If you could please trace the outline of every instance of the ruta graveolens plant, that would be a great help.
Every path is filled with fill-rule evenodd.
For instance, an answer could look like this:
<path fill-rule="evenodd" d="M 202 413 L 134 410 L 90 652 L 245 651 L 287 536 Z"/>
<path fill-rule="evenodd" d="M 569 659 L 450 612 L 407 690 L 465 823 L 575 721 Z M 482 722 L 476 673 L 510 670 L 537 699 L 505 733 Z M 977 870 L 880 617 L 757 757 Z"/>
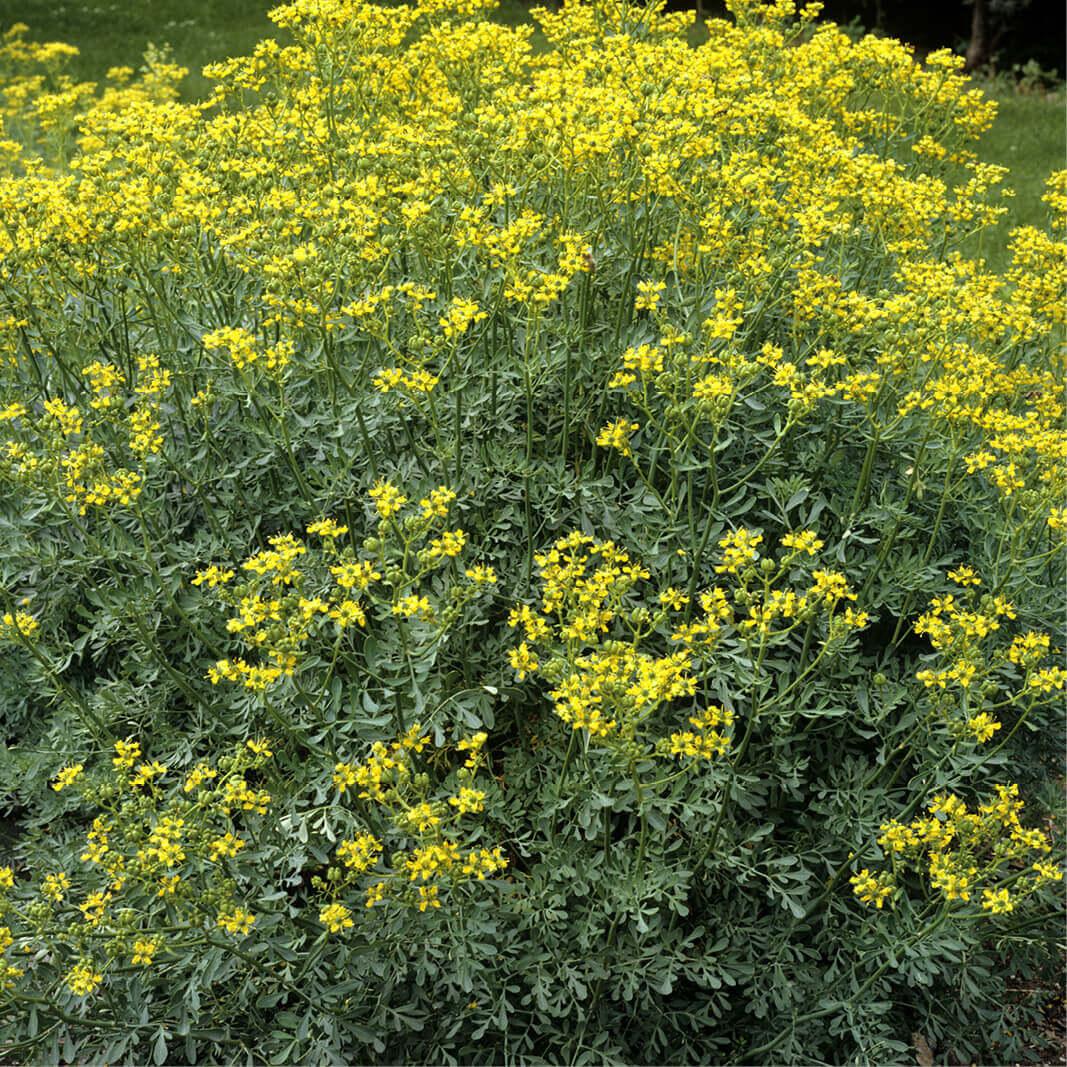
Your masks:
<path fill-rule="evenodd" d="M 604 0 L 536 11 L 547 48 L 467 0 L 384 8 L 355 0 L 298 0 L 272 13 L 285 38 L 207 69 L 218 88 L 200 104 L 179 104 L 165 56 L 99 90 L 63 75 L 64 47 L 4 36 L 0 93 L 0 708 L 5 728 L 4 797 L 20 833 L 2 867 L 0 1047 L 13 1060 L 177 1062 L 882 1062 L 907 1056 L 912 1034 L 959 1057 L 1017 1059 L 1040 1008 L 1014 991 L 1053 972 L 1063 888 L 1055 774 L 1063 740 L 1065 174 L 1049 179 L 1050 230 L 1018 229 L 1003 276 L 957 250 L 999 219 L 1004 175 L 969 148 L 994 112 L 945 52 L 919 63 L 895 41 L 849 37 L 787 1 L 736 0 L 698 48 L 686 43 L 689 16 Z"/>

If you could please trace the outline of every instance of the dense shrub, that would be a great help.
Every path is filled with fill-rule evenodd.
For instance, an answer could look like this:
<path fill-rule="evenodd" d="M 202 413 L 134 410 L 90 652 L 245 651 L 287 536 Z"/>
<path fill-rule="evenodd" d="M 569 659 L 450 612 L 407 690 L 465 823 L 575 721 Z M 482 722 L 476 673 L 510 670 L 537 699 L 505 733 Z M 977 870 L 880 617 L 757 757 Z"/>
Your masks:
<path fill-rule="evenodd" d="M 1017 1057 L 1037 1008 L 1008 990 L 1054 969 L 1062 892 L 1052 779 L 1063 745 L 1065 174 L 1049 181 L 1053 233 L 1018 230 L 1004 277 L 954 250 L 1000 215 L 1000 173 L 967 150 L 993 112 L 943 52 L 921 67 L 894 41 L 849 38 L 791 3 L 738 0 L 700 48 L 685 43 L 686 16 L 599 0 L 536 13 L 550 47 L 535 55 L 528 30 L 492 25 L 478 0 L 383 8 L 356 0 L 298 0 L 272 13 L 283 35 L 212 69 L 218 91 L 202 105 L 176 102 L 177 70 L 159 53 L 100 92 L 62 75 L 63 47 L 31 45 L 18 27 L 4 38 L 0 206 L 0 709 L 7 738 L 4 799 L 21 832 L 4 885 L 2 1047 L 7 1058 L 117 1062 L 885 1062 L 906 1053 L 913 1036 L 962 1056 Z M 942 177 L 952 164 L 971 174 L 954 188 Z"/>

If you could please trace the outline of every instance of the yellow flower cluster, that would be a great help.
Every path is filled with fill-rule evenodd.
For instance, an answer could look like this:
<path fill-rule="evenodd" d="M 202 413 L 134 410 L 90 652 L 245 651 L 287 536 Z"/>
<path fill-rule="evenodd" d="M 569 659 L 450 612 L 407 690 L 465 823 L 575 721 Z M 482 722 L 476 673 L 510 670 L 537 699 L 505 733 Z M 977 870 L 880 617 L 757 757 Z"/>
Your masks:
<path fill-rule="evenodd" d="M 382 850 L 382 843 L 370 833 L 361 833 L 354 838 L 343 840 L 337 849 L 337 858 L 349 869 L 361 874 L 375 865 Z"/>
<path fill-rule="evenodd" d="M 102 974 L 94 970 L 91 965 L 79 964 L 72 968 L 68 973 L 65 979 L 66 984 L 72 994 L 79 996 L 86 996 L 94 992 L 99 986 L 103 979 Z"/>
<path fill-rule="evenodd" d="M 0 618 L 0 638 L 14 639 L 16 635 L 22 639 L 33 637 L 39 629 L 39 624 L 36 618 L 20 608 L 13 613 L 5 612 Z"/>
<path fill-rule="evenodd" d="M 388 789 L 401 785 L 411 774 L 410 754 L 419 754 L 429 742 L 429 737 L 421 734 L 421 728 L 416 724 L 402 737 L 388 746 L 381 742 L 376 742 L 372 745 L 370 757 L 362 763 L 354 765 L 340 761 L 334 768 L 333 784 L 342 795 L 351 786 L 358 786 L 360 799 L 371 799 L 381 802 L 385 801 Z"/>
<path fill-rule="evenodd" d="M 680 731 L 672 734 L 666 742 L 666 751 L 673 756 L 709 759 L 727 754 L 730 746 L 730 735 L 735 715 L 730 711 L 714 705 L 689 718 L 689 722 L 694 729 L 689 731 Z M 660 742 L 658 746 L 662 749 L 664 742 Z"/>
<path fill-rule="evenodd" d="M 10 868 L 0 868 L 0 911 L 11 925 L 0 928 L 0 952 L 17 943 L 23 951 L 56 958 L 57 966 L 77 952 L 62 981 L 74 996 L 90 996 L 105 982 L 108 972 L 126 957 L 135 966 L 150 967 L 167 944 L 170 931 L 200 931 L 212 925 L 234 934 L 248 934 L 256 918 L 236 897 L 239 888 L 226 863 L 247 846 L 234 821 L 234 808 L 266 814 L 269 795 L 249 785 L 249 776 L 260 773 L 272 754 L 266 739 L 250 739 L 213 765 L 202 761 L 180 782 L 159 761 L 141 762 L 141 744 L 129 738 L 116 743 L 110 767 L 98 772 L 79 764 L 61 768 L 54 786 L 74 790 L 103 810 L 92 819 L 82 849 L 71 856 L 71 869 L 42 872 L 38 886 L 24 885 L 20 896 L 10 895 L 17 888 Z M 4 981 L 18 982 L 23 973 L 5 972 Z"/>
<path fill-rule="evenodd" d="M 319 915 L 319 919 L 328 929 L 332 933 L 339 933 L 354 926 L 350 910 L 341 904 L 333 903 L 322 908 Z"/>
<path fill-rule="evenodd" d="M 161 430 L 164 403 L 172 388 L 172 372 L 162 366 L 159 356 L 150 353 L 137 356 L 131 380 L 112 364 L 97 360 L 82 368 L 82 376 L 87 379 L 88 417 L 76 406 L 59 397 L 41 397 L 43 416 L 34 419 L 26 405 L 10 405 L 4 409 L 4 419 L 21 432 L 22 440 L 10 440 L 3 446 L 0 473 L 24 485 L 33 485 L 76 507 L 83 516 L 91 506 L 102 507 L 110 503 L 131 504 L 142 491 L 150 457 L 160 454 L 164 441 Z M 128 459 L 136 464 L 137 470 L 118 465 Z"/>
<path fill-rule="evenodd" d="M 1054 242 L 1036 231 L 1017 233 L 1008 297 L 976 271 L 964 302 L 946 302 L 933 276 L 900 300 L 849 288 L 828 252 L 849 247 L 860 232 L 877 232 L 879 248 L 921 271 L 948 221 L 955 235 L 999 214 L 989 199 L 999 174 L 974 162 L 964 146 L 991 121 L 992 109 L 947 62 L 918 66 L 900 44 L 871 37 L 852 43 L 837 27 L 790 27 L 785 5 L 732 4 L 737 24 L 713 20 L 709 42 L 696 50 L 681 46 L 690 16 L 663 14 L 661 4 L 638 16 L 621 4 L 576 4 L 535 14 L 554 50 L 534 58 L 528 28 L 496 27 L 476 17 L 489 4 L 464 0 L 423 0 L 399 16 L 389 7 L 332 1 L 281 5 L 272 18 L 297 41 L 291 48 L 264 40 L 253 53 L 207 68 L 219 82 L 212 108 L 177 105 L 173 93 L 174 65 L 157 55 L 134 86 L 120 70 L 102 97 L 63 78 L 49 92 L 29 73 L 7 86 L 4 126 L 27 142 L 48 141 L 58 164 L 79 131 L 81 151 L 75 181 L 11 162 L 12 183 L 1 207 L 13 228 L 2 239 L 34 266 L 58 260 L 74 279 L 94 278 L 103 268 L 91 255 L 105 234 L 167 251 L 172 278 L 206 284 L 212 268 L 199 260 L 197 235 L 265 289 L 263 315 L 206 332 L 204 346 L 233 353 L 239 370 L 263 361 L 260 339 L 274 326 L 339 333 L 356 323 L 387 339 L 396 320 L 437 301 L 436 278 L 394 278 L 400 250 L 410 246 L 436 264 L 470 261 L 475 277 L 492 276 L 501 298 L 537 309 L 564 297 L 573 278 L 594 268 L 589 219 L 561 217 L 529 203 L 529 188 L 557 171 L 567 174 L 569 207 L 595 191 L 613 211 L 650 199 L 670 203 L 675 223 L 652 259 L 714 294 L 704 331 L 712 351 L 687 351 L 684 362 L 723 358 L 749 310 L 771 292 L 826 327 L 829 341 L 936 312 L 938 332 L 1009 330 L 1033 337 L 1062 304 L 1063 265 Z M 845 366 L 840 381 L 821 374 L 841 365 L 828 364 L 790 385 L 789 403 L 814 403 L 830 394 L 869 402 L 866 375 L 885 385 L 893 369 Z M 484 314 L 485 293 L 453 293 L 415 328 L 453 342 Z M 0 47 L 21 68 L 61 63 L 75 51 L 61 45 L 29 45 L 21 28 Z M 636 283 L 633 304 L 662 316 L 669 292 L 662 277 Z M 862 102 L 892 97 L 899 119 Z M 971 172 L 952 188 L 945 168 L 954 162 Z M 760 227 L 746 235 L 736 217 L 741 205 Z M 311 150 L 299 133 L 307 127 L 326 131 Z M 680 389 L 692 393 L 693 375 L 674 374 Z M 367 93 L 378 102 L 371 112 L 359 106 Z"/>
<path fill-rule="evenodd" d="M 885 901 L 892 893 L 895 887 L 895 883 L 891 875 L 875 875 L 865 868 L 849 879 L 855 894 L 864 904 L 872 904 L 879 909 L 883 908 Z"/>
<path fill-rule="evenodd" d="M 878 843 L 893 862 L 892 873 L 872 874 L 867 868 L 851 879 L 854 893 L 865 903 L 874 903 L 879 909 L 900 881 L 901 872 L 909 868 L 921 869 L 924 860 L 930 886 L 948 903 L 958 901 L 966 905 L 981 891 L 982 910 L 995 914 L 1010 911 L 1045 883 L 1062 880 L 1063 872 L 1042 858 L 1052 848 L 1044 831 L 1023 828 L 1018 815 L 1023 809 L 1017 784 L 996 786 L 996 799 L 979 805 L 976 811 L 970 811 L 965 801 L 953 794 L 938 794 L 927 804 L 928 816 L 903 824 L 894 820 L 882 825 Z"/>
<path fill-rule="evenodd" d="M 244 935 L 248 934 L 255 922 L 255 916 L 241 907 L 231 909 L 220 912 L 217 918 L 217 925 L 229 933 Z"/>
<path fill-rule="evenodd" d="M 539 612 L 526 605 L 517 605 L 509 615 L 509 626 L 522 628 L 525 639 L 508 656 L 520 679 L 528 673 L 540 673 L 555 684 L 550 693 L 556 715 L 565 723 L 609 745 L 636 738 L 637 730 L 662 707 L 695 694 L 697 662 L 714 640 L 723 625 L 712 595 L 701 597 L 706 615 L 679 637 L 684 647 L 659 657 L 642 650 L 641 645 L 672 611 L 681 610 L 689 599 L 674 588 L 662 591 L 658 613 L 629 606 L 625 597 L 649 572 L 631 562 L 627 553 L 610 542 L 602 543 L 576 532 L 558 540 L 548 552 L 535 557 L 541 573 L 542 599 Z M 711 728 L 732 721 L 725 713 L 713 722 L 706 712 L 704 718 L 691 720 L 701 732 L 698 755 L 723 754 L 729 739 Z M 661 755 L 677 754 L 688 742 L 678 733 L 673 739 L 658 746 Z M 613 640 L 606 636 L 618 625 L 630 628 L 630 640 Z M 531 644 L 544 650 L 540 653 L 531 650 Z"/>
<path fill-rule="evenodd" d="M 270 375 L 280 375 L 289 364 L 296 348 L 292 340 L 284 340 L 269 345 L 263 344 L 251 333 L 242 327 L 222 327 L 204 335 L 201 341 L 206 351 L 224 351 L 237 369 L 242 372 L 253 366 L 260 367 Z"/>
<path fill-rule="evenodd" d="M 741 526 L 737 531 L 727 535 L 718 542 L 723 552 L 723 562 L 715 567 L 716 573 L 738 574 L 745 568 L 755 563 L 759 555 L 757 546 L 763 541 L 762 534 L 752 532 Z"/>
<path fill-rule="evenodd" d="M 191 584 L 217 590 L 217 597 L 236 611 L 226 626 L 261 663 L 241 657 L 219 660 L 207 671 L 211 682 L 234 681 L 253 691 L 264 691 L 285 677 L 292 677 L 305 656 L 308 645 L 331 619 L 339 637 L 349 626 L 367 626 L 367 609 L 373 605 L 379 615 L 419 620 L 437 629 L 436 640 L 457 620 L 465 604 L 482 588 L 497 581 L 492 569 L 482 564 L 464 570 L 468 583 L 453 587 L 436 605 L 426 595 L 413 591 L 433 568 L 460 555 L 468 544 L 463 529 L 443 530 L 439 537 L 430 537 L 432 527 L 447 515 L 456 493 L 440 486 L 420 501 L 421 514 L 399 524 L 396 517 L 407 502 L 405 494 L 383 479 L 368 492 L 381 521 L 377 538 L 365 542 L 374 557 L 358 560 L 351 547 L 338 544 L 348 528 L 329 518 L 310 523 L 308 532 L 323 539 L 323 549 L 310 555 L 306 543 L 290 533 L 269 537 L 270 548 L 246 559 L 240 568 L 253 578 L 233 585 L 234 570 L 213 565 L 199 571 Z M 384 574 L 391 592 L 377 591 Z"/>
<path fill-rule="evenodd" d="M 596 440 L 597 446 L 613 448 L 620 452 L 625 456 L 631 456 L 630 436 L 639 429 L 639 425 L 624 418 L 620 418 L 604 426 L 600 431 Z"/>
<path fill-rule="evenodd" d="M 1015 607 L 999 594 L 980 594 L 981 577 L 970 567 L 960 567 L 948 573 L 948 578 L 962 588 L 960 592 L 933 597 L 928 608 L 913 625 L 916 633 L 927 637 L 941 666 L 921 669 L 916 675 L 955 734 L 982 742 L 990 740 L 1002 724 L 990 711 L 1015 706 L 1024 711 L 1043 698 L 1063 689 L 1067 674 L 1060 666 L 1044 667 L 1041 662 L 1052 652 L 1049 635 L 1032 631 L 1014 636 L 1006 647 L 996 639 L 1004 623 L 1016 619 Z"/>
<path fill-rule="evenodd" d="M 482 881 L 508 866 L 501 849 L 478 849 L 464 852 L 456 838 L 462 816 L 483 811 L 487 792 L 474 786 L 475 774 L 484 761 L 485 732 L 460 740 L 455 746 L 457 753 L 467 755 L 456 771 L 456 784 L 443 799 L 431 796 L 428 776 L 418 771 L 415 759 L 431 742 L 417 723 L 393 743 L 374 742 L 369 757 L 357 764 L 339 761 L 334 767 L 333 784 L 342 798 L 351 787 L 359 788 L 358 798 L 369 800 L 387 814 L 403 839 L 417 838 L 415 846 L 394 852 L 384 864 L 382 840 L 365 830 L 341 842 L 335 853 L 340 865 L 323 884 L 334 894 L 347 891 L 362 875 L 371 874 L 376 880 L 363 890 L 364 905 L 369 909 L 390 896 L 422 910 L 441 907 L 440 891 L 447 887 L 454 888 L 472 880 Z M 349 908 L 335 900 L 321 911 L 320 919 L 332 933 L 340 933 L 351 926 Z"/>
<path fill-rule="evenodd" d="M 77 764 L 62 768 L 58 774 L 56 780 L 51 787 L 57 792 L 61 791 L 77 780 L 84 770 L 84 764 Z"/>
<path fill-rule="evenodd" d="M 407 500 L 398 489 L 383 479 L 370 490 L 369 495 L 379 515 L 384 519 L 388 519 L 396 514 Z"/>
<path fill-rule="evenodd" d="M 454 298 L 448 312 L 440 318 L 439 323 L 443 329 L 445 337 L 450 339 L 466 331 L 471 324 L 486 319 L 489 314 L 478 306 L 477 302 L 461 298 Z"/>
<path fill-rule="evenodd" d="M 360 402 L 388 406 L 396 389 L 436 428 L 442 390 L 456 387 L 456 425 L 471 353 L 501 308 L 539 360 L 558 305 L 591 301 L 593 274 L 621 279 L 610 382 L 624 409 L 608 412 L 596 443 L 623 453 L 686 448 L 713 468 L 727 419 L 770 409 L 784 436 L 802 418 L 871 427 L 891 441 L 912 430 L 1006 509 L 1037 515 L 1056 533 L 1066 528 L 1061 336 L 1066 270 L 1059 234 L 1017 230 L 1004 278 L 950 250 L 998 214 L 998 169 L 977 164 L 966 148 L 993 113 L 944 54 L 919 67 L 897 43 L 812 25 L 790 0 L 731 0 L 736 23 L 714 22 L 707 44 L 690 50 L 681 38 L 692 18 L 600 0 L 535 13 L 553 49 L 534 57 L 528 28 L 495 27 L 478 18 L 486 0 L 419 0 L 400 9 L 354 0 L 295 0 L 272 14 L 293 45 L 270 42 L 208 71 L 220 85 L 206 106 L 176 103 L 176 67 L 157 54 L 136 84 L 120 71 L 101 96 L 58 73 L 72 49 L 26 44 L 22 27 L 4 36 L 0 56 L 25 70 L 0 92 L 0 426 L 0 478 L 80 513 L 138 504 L 196 419 L 208 441 L 229 415 L 210 399 L 218 390 L 286 436 L 301 396 L 378 388 Z M 810 529 L 786 535 L 777 562 L 764 551 L 763 534 L 743 527 L 722 537 L 717 572 L 734 590 L 666 587 L 644 602 L 634 592 L 649 573 L 615 546 L 573 534 L 541 556 L 542 604 L 517 606 L 510 621 L 523 632 L 511 666 L 546 679 L 560 720 L 603 741 L 690 760 L 723 758 L 734 736 L 732 709 L 695 701 L 713 650 L 728 640 L 752 665 L 803 622 L 824 626 L 833 642 L 867 623 L 845 574 L 823 567 L 798 586 L 785 567 L 802 571 L 824 546 Z M 380 528 L 360 559 L 333 518 L 309 526 L 322 551 L 284 533 L 238 568 L 212 564 L 195 577 L 231 609 L 228 627 L 244 656 L 218 661 L 208 676 L 261 691 L 294 675 L 318 636 L 332 625 L 338 646 L 371 616 L 428 644 L 453 624 L 464 598 L 496 581 L 488 566 L 462 567 L 467 534 L 442 528 L 455 494 L 438 487 L 405 514 L 406 492 L 382 478 L 369 493 Z M 117 807 L 91 823 L 83 859 L 100 886 L 53 871 L 41 884 L 42 901 L 102 935 L 130 884 L 161 909 L 193 908 L 190 876 L 250 853 L 231 818 L 265 818 L 272 799 L 245 764 L 195 766 L 176 787 L 172 771 L 125 740 L 113 758 Z M 343 839 L 336 857 L 346 879 L 389 867 L 365 892 L 368 906 L 398 894 L 423 911 L 438 907 L 443 889 L 502 870 L 500 850 L 462 848 L 454 827 L 490 799 L 473 781 L 486 737 L 456 746 L 468 755 L 447 795 L 431 794 L 414 765 L 426 740 L 417 729 L 391 746 L 379 742 L 362 763 L 336 762 L 333 779 L 343 800 L 352 787 L 415 846 L 383 863 L 383 843 L 368 832 Z M 919 625 L 946 663 L 919 676 L 936 703 L 960 699 L 959 735 L 986 741 L 1001 727 L 982 694 L 999 668 L 1016 668 L 1026 700 L 1061 692 L 1067 679 L 1042 634 L 1017 635 L 999 661 L 982 651 L 1014 611 L 962 567 L 949 576 L 963 591 L 938 599 Z M 999 831 L 1006 856 L 1041 843 L 1002 810 L 971 814 L 951 796 L 907 828 L 929 854 L 930 883 L 953 902 L 983 894 L 986 911 L 1015 907 L 1014 888 L 982 879 L 998 843 L 975 827 Z M 199 337 L 195 360 L 114 343 L 128 312 L 134 338 Z M 237 900 L 212 898 L 208 925 L 247 934 L 256 920 Z M 84 996 L 103 981 L 104 963 L 66 959 L 67 988 Z M 162 948 L 144 930 L 122 931 L 124 955 L 146 966 Z M 860 898 L 882 908 L 894 883 L 866 869 L 852 881 Z M 5 613 L 0 636 L 25 644 L 39 625 L 26 611 Z M 614 219 L 641 220 L 654 249 L 606 233 Z M 318 917 L 335 935 L 352 927 L 350 906 L 331 900 Z M 241 301 L 194 303 L 230 277 L 241 279 Z M 78 763 L 60 770 L 55 789 L 82 787 Z M 1050 185 L 1049 204 L 1063 214 L 1065 175 Z M 268 403 L 251 387 L 265 374 L 275 392 Z M 165 799 L 172 786 L 197 815 Z"/>
<path fill-rule="evenodd" d="M 558 719 L 612 747 L 633 742 L 640 728 L 672 702 L 694 697 L 699 680 L 711 669 L 709 654 L 729 632 L 744 643 L 786 640 L 798 624 L 826 617 L 827 635 L 819 656 L 867 623 L 868 613 L 838 606 L 856 598 L 842 574 L 815 569 L 811 586 L 801 592 L 776 586 L 802 555 L 815 556 L 824 544 L 811 529 L 785 534 L 782 544 L 787 550 L 780 564 L 768 559 L 757 569 L 762 534 L 742 528 L 720 539 L 723 561 L 715 570 L 735 578 L 739 586 L 733 599 L 747 609 L 747 618 L 736 619 L 725 589 L 717 587 L 699 592 L 700 616 L 675 620 L 666 632 L 679 649 L 666 655 L 653 656 L 641 648 L 676 612 L 689 612 L 690 596 L 671 586 L 659 592 L 657 612 L 627 601 L 636 584 L 650 575 L 612 542 L 602 544 L 577 531 L 559 540 L 548 553 L 537 556 L 543 590 L 540 612 L 525 604 L 513 608 L 508 625 L 522 628 L 523 640 L 509 652 L 509 661 L 521 682 L 528 674 L 540 674 L 554 684 L 550 694 Z M 711 758 L 728 752 L 734 716 L 731 709 L 713 706 L 688 717 L 694 730 L 674 732 L 653 744 L 659 755 Z"/>
<path fill-rule="evenodd" d="M 718 541 L 724 561 L 715 567 L 716 572 L 735 576 L 741 587 L 735 599 L 747 609 L 748 617 L 737 622 L 741 634 L 759 637 L 761 641 L 785 638 L 800 622 L 812 622 L 822 614 L 828 619 L 828 647 L 866 626 L 869 620 L 868 612 L 855 610 L 848 602 L 858 599 L 842 573 L 815 568 L 811 573 L 812 583 L 805 589 L 783 588 L 778 585 L 802 557 L 816 557 L 825 545 L 814 530 L 791 531 L 783 535 L 780 544 L 785 551 L 777 563 L 769 556 L 759 560 L 763 535 L 742 527 Z M 838 610 L 844 602 L 844 611 Z"/>

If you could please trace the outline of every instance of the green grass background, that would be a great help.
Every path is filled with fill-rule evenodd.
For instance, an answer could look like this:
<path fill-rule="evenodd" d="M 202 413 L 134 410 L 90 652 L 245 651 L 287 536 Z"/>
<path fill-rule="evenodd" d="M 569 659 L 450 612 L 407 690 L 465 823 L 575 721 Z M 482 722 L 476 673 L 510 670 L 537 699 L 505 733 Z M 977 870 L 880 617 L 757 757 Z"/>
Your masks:
<path fill-rule="evenodd" d="M 98 80 L 114 65 L 138 66 L 147 43 L 172 45 L 176 60 L 191 70 L 183 91 L 189 100 L 202 97 L 210 85 L 199 73 L 204 64 L 249 52 L 260 38 L 279 35 L 267 15 L 276 0 L 27 0 L 0 0 L 0 31 L 19 21 L 26 23 L 34 40 L 62 40 L 78 47 L 82 54 L 72 63 L 72 71 L 79 79 Z M 1003 226 L 967 247 L 968 253 L 984 255 L 993 269 L 1002 270 L 1008 262 L 1005 249 L 1007 232 L 1014 225 L 1045 226 L 1047 210 L 1040 200 L 1045 180 L 1052 171 L 1067 166 L 1067 134 L 1064 91 L 1026 96 L 1017 94 L 1010 82 L 998 81 L 977 83 L 1000 103 L 998 118 L 978 146 L 984 160 L 1009 167 L 1011 174 L 1006 183 L 1016 191 Z M 510 25 L 532 23 L 526 5 L 517 0 L 501 0 L 497 20 Z"/>

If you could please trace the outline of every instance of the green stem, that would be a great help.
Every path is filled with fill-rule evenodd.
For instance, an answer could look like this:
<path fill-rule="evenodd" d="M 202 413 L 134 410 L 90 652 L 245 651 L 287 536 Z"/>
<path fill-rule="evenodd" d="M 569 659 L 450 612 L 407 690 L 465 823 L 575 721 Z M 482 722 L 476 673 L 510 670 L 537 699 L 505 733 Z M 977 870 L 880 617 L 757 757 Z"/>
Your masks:
<path fill-rule="evenodd" d="M 780 1045 L 793 1031 L 797 1023 L 805 1022 L 824 1017 L 840 1010 L 842 1005 L 836 1004 L 792 1018 L 789 1028 L 781 1031 L 775 1038 L 763 1045 L 746 1052 L 746 1061 L 755 1063 L 755 1057 L 771 1051 Z M 858 1001 L 891 964 L 893 958 L 891 954 L 885 961 L 846 1002 L 845 1006 L 850 1007 Z M 905 947 L 909 948 L 937 929 L 946 920 L 948 913 L 947 902 L 935 919 L 906 942 Z"/>
<path fill-rule="evenodd" d="M 767 646 L 765 639 L 761 644 L 753 674 L 753 690 L 749 718 L 741 743 L 730 765 L 730 773 L 717 817 L 707 844 L 695 868 L 699 870 L 714 848 L 730 798 L 738 767 L 747 749 L 758 714 L 758 689 L 756 684 Z"/>

